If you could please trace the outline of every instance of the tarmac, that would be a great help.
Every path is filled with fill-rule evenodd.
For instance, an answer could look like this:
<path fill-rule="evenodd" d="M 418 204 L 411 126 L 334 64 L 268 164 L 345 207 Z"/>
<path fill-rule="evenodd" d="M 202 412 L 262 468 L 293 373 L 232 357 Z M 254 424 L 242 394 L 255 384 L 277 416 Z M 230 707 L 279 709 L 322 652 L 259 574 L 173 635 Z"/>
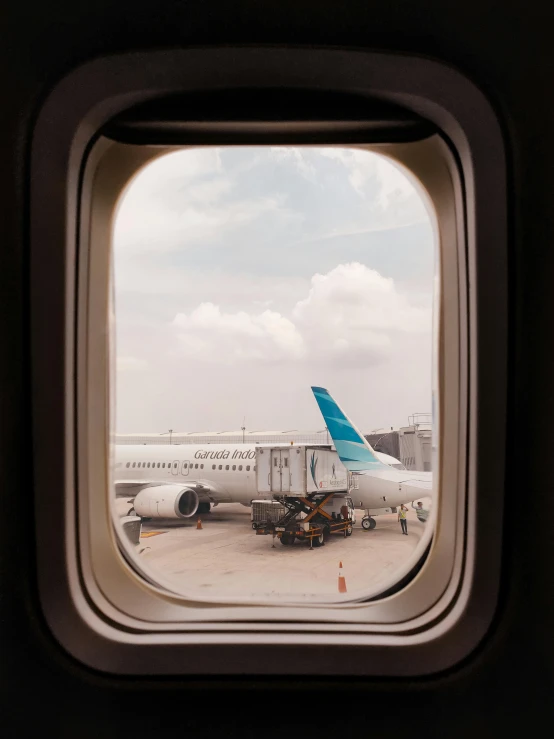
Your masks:
<path fill-rule="evenodd" d="M 250 509 L 240 504 L 219 504 L 209 514 L 197 515 L 185 521 L 159 523 L 151 521 L 142 525 L 141 539 L 137 549 L 137 559 L 147 563 L 151 575 L 158 573 L 178 593 L 194 598 L 201 598 L 206 595 L 231 598 L 235 596 L 305 598 L 312 602 L 319 597 L 337 596 L 339 600 L 348 599 L 378 587 L 388 587 L 394 583 L 399 569 L 411 555 L 419 542 L 425 525 L 418 521 L 414 510 L 408 505 L 408 536 L 403 536 L 396 514 L 376 516 L 376 529 L 367 531 L 361 528 L 362 511 L 357 509 L 353 534 L 349 537 L 339 534 L 332 535 L 323 547 L 310 550 L 308 542 L 297 541 L 291 546 L 283 546 L 276 537 L 257 535 L 251 526 Z M 338 572 L 340 562 L 348 594 L 338 595 Z M 197 529 L 199 518 L 203 527 Z"/>

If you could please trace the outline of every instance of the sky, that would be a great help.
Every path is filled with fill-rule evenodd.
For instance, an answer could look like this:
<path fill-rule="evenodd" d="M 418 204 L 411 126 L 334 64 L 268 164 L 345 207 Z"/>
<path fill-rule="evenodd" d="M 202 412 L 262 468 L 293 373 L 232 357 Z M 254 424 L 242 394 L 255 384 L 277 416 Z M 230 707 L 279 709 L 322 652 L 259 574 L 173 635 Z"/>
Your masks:
<path fill-rule="evenodd" d="M 435 253 L 435 231 L 421 195 L 408 174 L 386 157 L 355 148 L 269 147 L 204 148 L 176 150 L 149 163 L 132 179 L 119 200 L 113 227 L 116 334 L 116 432 L 147 433 L 237 430 L 244 424 L 248 430 L 317 430 L 325 428 L 309 386 L 325 386 L 363 432 L 406 425 L 410 414 L 431 411 L 432 349 L 432 312 Z"/>

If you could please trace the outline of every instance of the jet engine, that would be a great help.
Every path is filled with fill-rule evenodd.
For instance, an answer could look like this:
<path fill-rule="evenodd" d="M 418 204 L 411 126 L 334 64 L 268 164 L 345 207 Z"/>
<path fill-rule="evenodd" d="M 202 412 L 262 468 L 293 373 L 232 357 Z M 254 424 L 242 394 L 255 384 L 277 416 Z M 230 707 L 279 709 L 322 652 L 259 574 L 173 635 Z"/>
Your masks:
<path fill-rule="evenodd" d="M 192 517 L 198 509 L 199 499 L 197 493 L 193 490 L 178 484 L 164 484 L 145 488 L 138 493 L 134 500 L 134 508 L 137 515 L 146 518 L 180 519 Z"/>

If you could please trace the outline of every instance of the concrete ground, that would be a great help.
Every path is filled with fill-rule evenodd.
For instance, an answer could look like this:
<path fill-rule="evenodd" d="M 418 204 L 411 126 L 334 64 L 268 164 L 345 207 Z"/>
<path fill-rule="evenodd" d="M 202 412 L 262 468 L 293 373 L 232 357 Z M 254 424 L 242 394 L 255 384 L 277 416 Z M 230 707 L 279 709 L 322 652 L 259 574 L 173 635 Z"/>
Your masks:
<path fill-rule="evenodd" d="M 291 546 L 283 546 L 277 538 L 273 544 L 271 536 L 258 536 L 251 528 L 250 509 L 238 504 L 221 504 L 202 517 L 202 530 L 197 529 L 198 515 L 185 522 L 159 524 L 153 521 L 143 524 L 140 544 L 136 552 L 153 574 L 160 573 L 177 591 L 190 597 L 201 597 L 207 594 L 218 596 L 294 596 L 295 601 L 302 597 L 312 601 L 319 596 L 338 596 L 338 569 L 341 561 L 348 593 L 340 598 L 348 599 L 381 585 L 394 584 L 395 573 L 411 554 L 420 540 L 424 525 L 417 520 L 415 513 L 410 507 L 408 514 L 408 536 L 402 536 L 396 513 L 376 517 L 377 527 L 370 532 L 361 528 L 362 511 L 357 510 L 357 519 L 352 536 L 332 535 L 323 547 L 310 550 L 309 543 L 298 541 Z"/>

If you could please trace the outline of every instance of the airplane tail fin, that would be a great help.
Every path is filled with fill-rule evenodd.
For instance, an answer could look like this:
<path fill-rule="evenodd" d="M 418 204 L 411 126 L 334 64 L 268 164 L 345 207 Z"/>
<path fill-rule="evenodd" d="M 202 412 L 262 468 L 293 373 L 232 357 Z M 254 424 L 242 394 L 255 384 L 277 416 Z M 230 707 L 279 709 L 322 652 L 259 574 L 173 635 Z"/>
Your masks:
<path fill-rule="evenodd" d="M 370 469 L 388 468 L 385 464 L 378 459 L 368 442 L 343 412 L 326 389 L 318 387 L 311 387 L 314 396 L 325 421 L 328 430 L 332 438 L 342 464 L 351 472 L 359 472 Z"/>

